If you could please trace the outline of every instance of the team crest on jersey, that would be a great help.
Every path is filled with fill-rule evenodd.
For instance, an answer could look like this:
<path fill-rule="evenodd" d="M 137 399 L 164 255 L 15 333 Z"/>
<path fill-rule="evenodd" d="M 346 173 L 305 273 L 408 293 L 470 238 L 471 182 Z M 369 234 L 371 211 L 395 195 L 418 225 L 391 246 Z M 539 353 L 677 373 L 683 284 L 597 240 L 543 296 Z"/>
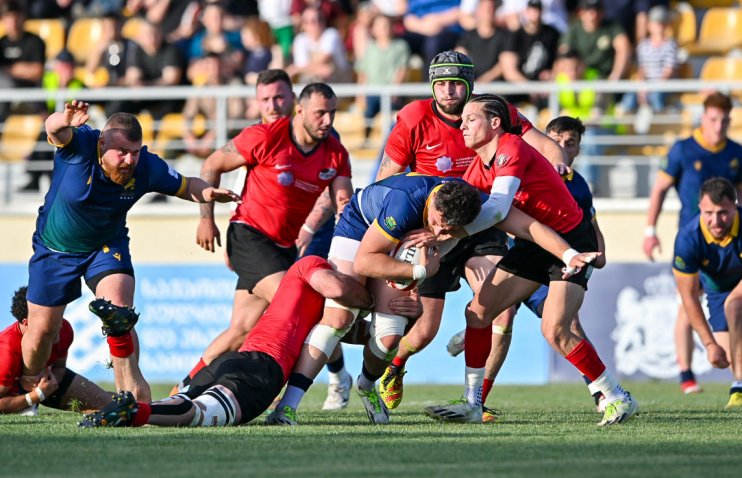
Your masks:
<path fill-rule="evenodd" d="M 453 161 L 451 157 L 445 156 L 441 156 L 436 161 L 436 166 L 438 170 L 444 173 L 452 169 Z"/>
<path fill-rule="evenodd" d="M 129 190 L 133 190 L 135 187 L 135 178 L 132 177 L 127 183 L 124 187 L 124 190 L 129 191 Z"/>
<path fill-rule="evenodd" d="M 326 169 L 322 169 L 319 173 L 319 178 L 322 180 L 330 180 L 336 176 L 337 172 L 335 168 L 324 168 Z"/>
<path fill-rule="evenodd" d="M 508 161 L 510 158 L 508 155 L 504 154 L 498 154 L 496 158 L 496 162 L 497 166 L 501 167 L 505 165 Z"/>
<path fill-rule="evenodd" d="M 735 172 L 738 170 L 739 166 L 739 162 L 738 158 L 734 158 L 730 161 L 729 165 L 730 171 L 731 169 L 734 173 Z"/>
<path fill-rule="evenodd" d="M 702 167 L 702 162 L 699 160 L 698 160 L 694 162 L 694 169 L 697 171 L 701 171 Z"/>
<path fill-rule="evenodd" d="M 677 256 L 676 256 L 674 260 L 674 267 L 680 270 L 684 270 L 686 266 L 685 262 L 684 261 L 681 257 Z"/>
<path fill-rule="evenodd" d="M 115 252 L 113 255 L 113 256 L 117 261 L 121 261 L 121 254 L 119 252 Z"/>
<path fill-rule="evenodd" d="M 702 266 L 704 267 L 709 265 L 710 262 L 709 259 L 704 259 L 702 262 Z"/>
<path fill-rule="evenodd" d="M 396 220 L 391 216 L 389 216 L 384 219 L 384 222 L 387 228 L 391 231 L 395 230 L 397 226 Z"/>
<path fill-rule="evenodd" d="M 294 175 L 291 173 L 286 171 L 279 174 L 278 173 L 277 179 L 278 183 L 283 186 L 291 186 L 294 182 Z"/>

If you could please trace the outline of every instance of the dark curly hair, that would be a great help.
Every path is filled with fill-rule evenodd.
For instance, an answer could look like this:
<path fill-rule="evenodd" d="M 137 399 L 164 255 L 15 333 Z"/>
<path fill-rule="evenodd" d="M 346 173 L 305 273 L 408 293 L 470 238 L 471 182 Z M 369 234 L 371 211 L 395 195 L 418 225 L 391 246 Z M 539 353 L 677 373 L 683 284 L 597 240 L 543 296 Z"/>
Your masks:
<path fill-rule="evenodd" d="M 452 227 L 463 226 L 473 221 L 480 211 L 482 202 L 480 193 L 476 188 L 465 182 L 461 181 L 449 181 L 444 183 L 438 190 L 434 199 L 434 204 L 436 208 L 441 214 L 441 220 L 448 226 Z"/>
<path fill-rule="evenodd" d="M 489 119 L 496 118 L 500 118 L 502 129 L 507 133 L 518 135 L 522 135 L 522 126 L 513 124 L 512 119 L 510 115 L 509 104 L 505 99 L 498 95 L 488 94 L 482 94 L 470 99 L 468 103 L 482 103 L 484 114 Z"/>
<path fill-rule="evenodd" d="M 20 322 L 27 318 L 28 314 L 28 310 L 26 298 L 27 290 L 27 286 L 23 286 L 16 290 L 12 300 L 11 313 L 16 320 Z"/>

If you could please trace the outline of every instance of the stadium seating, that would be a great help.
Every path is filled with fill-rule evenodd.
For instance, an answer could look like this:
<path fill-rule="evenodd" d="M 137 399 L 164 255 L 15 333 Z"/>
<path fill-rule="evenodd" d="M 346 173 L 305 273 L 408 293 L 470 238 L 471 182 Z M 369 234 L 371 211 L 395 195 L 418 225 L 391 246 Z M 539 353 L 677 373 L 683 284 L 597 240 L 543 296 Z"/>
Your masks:
<path fill-rule="evenodd" d="M 144 20 L 138 17 L 132 17 L 126 20 L 122 28 L 121 34 L 123 38 L 130 40 L 135 40 L 139 31 L 140 26 Z"/>
<path fill-rule="evenodd" d="M 60 19 L 30 19 L 25 21 L 24 25 L 24 29 L 39 36 L 45 42 L 46 48 L 46 59 L 52 59 L 65 47 L 65 29 L 64 22 Z"/>
<path fill-rule="evenodd" d="M 138 113 L 137 117 L 139 121 L 142 128 L 143 134 L 143 145 L 152 145 L 154 141 L 154 120 L 151 114 L 147 112 L 143 112 L 139 114 Z"/>
<path fill-rule="evenodd" d="M 95 71 L 91 72 L 84 67 L 80 66 L 75 68 L 75 77 L 82 81 L 87 87 L 94 88 L 107 86 L 109 81 L 109 75 L 108 70 L 104 67 L 98 67 Z"/>
<path fill-rule="evenodd" d="M 702 19 L 700 30 L 697 41 L 693 44 L 687 44 L 685 47 L 691 55 L 710 55 L 725 54 L 734 49 L 742 47 L 742 8 L 711 8 L 706 13 Z"/>
<path fill-rule="evenodd" d="M 169 143 L 174 140 L 182 140 L 185 131 L 186 123 L 182 113 L 170 113 L 163 116 L 162 120 L 160 122 L 156 137 L 156 141 L 153 145 L 152 150 L 161 156 L 164 155 Z"/>
<path fill-rule="evenodd" d="M 673 12 L 672 33 L 678 45 L 682 47 L 692 44 L 696 41 L 697 33 L 697 20 L 695 10 L 687 3 L 681 2 L 674 7 Z"/>
<path fill-rule="evenodd" d="M 20 162 L 27 158 L 33 151 L 43 124 L 42 118 L 38 115 L 10 115 L 5 121 L 3 125 L 2 135 L 0 137 L 0 161 L 9 162 Z"/>
<path fill-rule="evenodd" d="M 689 3 L 695 8 L 704 9 L 716 7 L 733 7 L 739 5 L 739 0 L 689 0 Z"/>
<path fill-rule="evenodd" d="M 67 48 L 73 56 L 78 64 L 84 64 L 89 55 L 97 51 L 103 33 L 102 22 L 101 18 L 80 18 L 74 22 L 70 28 L 67 43 Z"/>
<path fill-rule="evenodd" d="M 703 64 L 699 78 L 701 80 L 721 81 L 728 80 L 736 80 L 742 77 L 742 58 L 717 56 L 708 58 Z M 681 95 L 681 103 L 687 106 L 702 103 L 704 95 L 697 93 L 687 93 Z"/>

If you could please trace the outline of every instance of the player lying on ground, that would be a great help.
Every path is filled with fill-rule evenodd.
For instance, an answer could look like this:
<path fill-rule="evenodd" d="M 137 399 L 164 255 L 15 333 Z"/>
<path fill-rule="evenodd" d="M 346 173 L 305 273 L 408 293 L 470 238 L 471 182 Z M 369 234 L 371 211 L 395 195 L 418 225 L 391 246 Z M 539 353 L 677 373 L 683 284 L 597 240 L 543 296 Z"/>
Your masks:
<path fill-rule="evenodd" d="M 34 390 L 24 394 L 18 381 L 23 365 L 22 359 L 21 340 L 28 327 L 28 311 L 26 299 L 26 286 L 18 289 L 13 295 L 11 311 L 17 322 L 0 332 L 0 413 L 18 413 L 35 415 L 39 404 L 52 408 L 63 410 L 69 410 L 73 407 L 79 410 L 99 409 L 111 399 L 111 393 L 104 390 L 84 377 L 67 368 L 66 363 L 68 352 L 73 340 L 73 331 L 69 322 L 63 319 L 59 333 L 53 341 L 50 357 L 47 361 L 45 371 Z"/>

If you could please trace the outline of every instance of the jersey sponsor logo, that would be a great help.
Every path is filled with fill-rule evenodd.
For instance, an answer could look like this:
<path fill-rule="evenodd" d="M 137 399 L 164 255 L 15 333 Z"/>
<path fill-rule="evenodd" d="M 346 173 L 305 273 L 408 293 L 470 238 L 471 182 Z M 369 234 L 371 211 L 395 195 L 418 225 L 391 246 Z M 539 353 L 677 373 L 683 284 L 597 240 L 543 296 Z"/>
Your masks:
<path fill-rule="evenodd" d="M 710 262 L 709 259 L 703 259 L 702 262 L 702 267 L 704 267 L 708 266 Z"/>
<path fill-rule="evenodd" d="M 628 375 L 642 373 L 652 378 L 665 379 L 676 377 L 679 371 L 673 338 L 675 317 L 677 312 L 677 301 L 674 278 L 671 274 L 664 272 L 660 274 L 647 277 L 638 288 L 624 287 L 618 293 L 616 303 L 616 327 L 610 334 L 615 343 L 615 362 L 618 373 Z M 698 375 L 711 371 L 711 366 L 706 359 L 704 348 L 698 337 L 694 335 L 694 350 L 692 368 Z M 708 313 L 705 301 L 702 301 L 704 310 Z"/>
<path fill-rule="evenodd" d="M 322 180 L 330 180 L 336 176 L 337 172 L 335 168 L 324 168 L 326 169 L 322 169 L 319 173 L 319 178 Z"/>
<path fill-rule="evenodd" d="M 452 169 L 453 165 L 453 159 L 447 156 L 441 156 L 436 161 L 436 166 L 438 170 L 444 173 Z"/>
<path fill-rule="evenodd" d="M 168 165 L 168 174 L 176 179 L 180 177 L 180 174 L 170 165 Z"/>
<path fill-rule="evenodd" d="M 135 189 L 135 183 L 136 179 L 135 178 L 131 178 L 124 187 L 124 190 L 128 191 L 131 190 Z"/>
<path fill-rule="evenodd" d="M 113 255 L 113 256 L 116 260 L 120 262 L 121 260 L 121 253 L 117 252 L 116 251 Z"/>
<path fill-rule="evenodd" d="M 439 144 L 431 145 L 426 145 L 425 148 L 428 151 L 430 151 L 436 148 L 442 144 L 443 143 L 437 143 Z"/>
<path fill-rule="evenodd" d="M 702 163 L 700 160 L 696 160 L 698 161 L 695 161 L 693 166 L 696 171 L 701 171 L 702 167 Z"/>
<path fill-rule="evenodd" d="M 504 154 L 498 154 L 496 158 L 496 162 L 497 166 L 503 166 L 507 163 L 510 158 L 508 155 Z"/>
<path fill-rule="evenodd" d="M 397 228 L 397 224 L 395 218 L 391 216 L 389 216 L 384 219 L 384 222 L 387 228 L 391 231 L 395 230 Z"/>
<path fill-rule="evenodd" d="M 680 256 L 676 256 L 674 260 L 674 267 L 679 270 L 684 270 L 686 266 L 685 262 L 684 261 Z"/>
<path fill-rule="evenodd" d="M 292 173 L 288 172 L 283 172 L 277 175 L 277 181 L 280 185 L 285 186 L 291 186 L 294 182 L 294 176 Z"/>
<path fill-rule="evenodd" d="M 738 158 L 734 158 L 730 161 L 729 166 L 729 167 L 731 171 L 736 173 L 736 172 L 739 168 L 739 162 Z"/>

